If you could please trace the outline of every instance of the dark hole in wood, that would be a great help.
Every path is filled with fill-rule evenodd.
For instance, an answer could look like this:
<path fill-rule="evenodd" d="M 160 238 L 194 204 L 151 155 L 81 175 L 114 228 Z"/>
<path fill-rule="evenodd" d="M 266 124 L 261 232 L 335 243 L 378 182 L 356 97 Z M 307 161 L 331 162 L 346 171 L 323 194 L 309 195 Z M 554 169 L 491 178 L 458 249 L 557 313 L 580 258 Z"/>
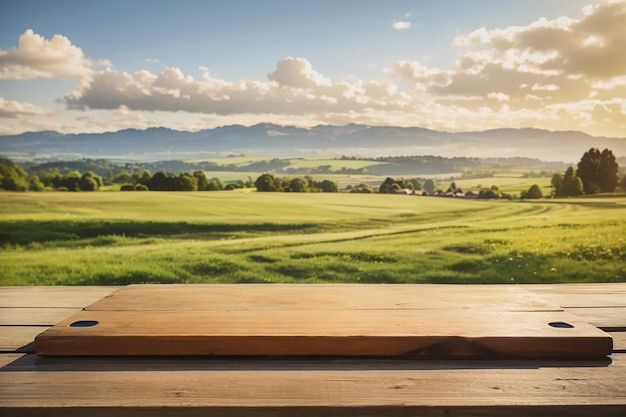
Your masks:
<path fill-rule="evenodd" d="M 94 320 L 80 320 L 82 321 L 77 321 L 70 324 L 70 327 L 91 327 L 95 326 L 100 323 L 99 322 Z"/>
<path fill-rule="evenodd" d="M 549 326 L 556 328 L 574 328 L 574 326 L 568 323 L 562 322 L 553 322 L 549 323 Z"/>

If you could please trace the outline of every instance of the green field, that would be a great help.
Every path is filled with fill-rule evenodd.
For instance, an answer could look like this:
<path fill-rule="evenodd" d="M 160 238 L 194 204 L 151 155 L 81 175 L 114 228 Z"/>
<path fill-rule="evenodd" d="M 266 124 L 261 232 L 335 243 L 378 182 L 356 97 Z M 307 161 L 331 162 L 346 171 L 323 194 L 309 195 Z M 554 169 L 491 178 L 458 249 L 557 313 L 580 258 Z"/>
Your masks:
<path fill-rule="evenodd" d="M 277 282 L 307 283 L 330 282 L 365 283 L 512 283 L 603 282 L 626 281 L 626 197 L 527 201 L 486 201 L 372 194 L 304 193 L 167 192 L 129 193 L 112 192 L 80 193 L 49 192 L 45 193 L 0 193 L 0 285 L 91 285 L 95 284 Z"/>

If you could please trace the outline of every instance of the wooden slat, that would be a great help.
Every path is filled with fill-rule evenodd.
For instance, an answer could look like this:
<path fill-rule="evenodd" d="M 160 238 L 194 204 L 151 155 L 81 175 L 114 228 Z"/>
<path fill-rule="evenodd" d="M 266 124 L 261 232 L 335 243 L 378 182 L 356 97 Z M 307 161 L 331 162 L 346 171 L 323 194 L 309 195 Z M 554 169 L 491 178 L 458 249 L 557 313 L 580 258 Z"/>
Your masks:
<path fill-rule="evenodd" d="M 32 343 L 36 336 L 47 329 L 47 326 L 0 326 L 0 351 L 7 352 L 16 352 L 14 351 L 30 352 L 34 351 L 34 347 Z"/>
<path fill-rule="evenodd" d="M 216 415 L 232 417 L 263 416 L 428 416 L 453 415 L 457 416 L 496 415 L 518 416 L 537 415 L 572 415 L 617 416 L 626 413 L 626 367 L 587 368 L 583 367 L 560 368 L 466 369 L 455 367 L 453 360 L 450 368 L 436 370 L 287 370 L 277 371 L 243 370 L 152 371 L 114 370 L 105 372 L 89 371 L 49 371 L 44 372 L 14 371 L 0 372 L 0 415 L 53 415 L 98 417 L 107 415 L 140 416 L 158 414 L 194 416 L 198 415 Z"/>
<path fill-rule="evenodd" d="M 613 340 L 613 351 L 616 352 L 626 353 L 626 332 L 622 331 L 623 332 L 613 332 L 609 333 Z"/>
<path fill-rule="evenodd" d="M 535 294 L 540 296 L 546 300 L 564 308 L 575 307 L 573 308 L 592 307 L 626 307 L 626 283 L 608 283 L 604 284 L 564 284 L 542 285 L 523 285 L 522 287 Z"/>
<path fill-rule="evenodd" d="M 503 312 L 481 311 L 465 314 L 448 310 L 363 310 L 359 311 L 323 310 L 263 311 L 254 311 L 153 311 L 83 311 L 49 329 L 35 340 L 36 352 L 41 355 L 397 355 L 495 357 L 503 356 L 526 357 L 600 357 L 611 353 L 612 341 L 607 334 L 565 312 Z M 95 327 L 70 327 L 73 322 L 98 321 Z M 569 323 L 574 328 L 555 328 L 548 325 L 551 321 Z"/>
<path fill-rule="evenodd" d="M 70 308 L 82 308 L 94 302 L 120 288 L 117 286 L 69 287 L 57 286 L 59 287 L 41 286 L 22 287 L 0 287 L 0 307 L 46 307 L 57 308 L 61 307 Z"/>
<path fill-rule="evenodd" d="M 568 293 L 604 293 L 608 294 L 621 293 L 626 293 L 626 282 L 621 282 L 617 283 L 594 283 L 572 284 L 523 284 L 518 286 L 530 291 L 544 294 L 545 293 L 553 293 L 557 294 Z"/>
<path fill-rule="evenodd" d="M 255 284 L 235 285 L 208 284 L 208 285 L 131 285 L 118 290 L 86 308 L 87 310 L 164 311 L 285 310 L 376 310 L 441 309 L 511 311 L 559 311 L 559 307 L 515 286 L 502 286 L 492 285 L 480 286 L 458 285 L 342 285 L 338 284 L 324 285 L 273 285 Z"/>
<path fill-rule="evenodd" d="M 567 308 L 566 311 L 579 317 L 596 327 L 609 331 L 626 331 L 626 308 L 621 308 L 609 307 L 607 308 Z"/>
<path fill-rule="evenodd" d="M 37 325 L 42 326 L 44 325 L 51 326 L 69 317 L 79 311 L 79 308 L 12 308 L 0 307 L 0 325 L 23 325 L 27 326 Z"/>
<path fill-rule="evenodd" d="M 0 369 L 7 367 L 9 367 L 17 361 L 23 358 L 28 355 L 22 353 L 1 353 L 0 356 Z"/>

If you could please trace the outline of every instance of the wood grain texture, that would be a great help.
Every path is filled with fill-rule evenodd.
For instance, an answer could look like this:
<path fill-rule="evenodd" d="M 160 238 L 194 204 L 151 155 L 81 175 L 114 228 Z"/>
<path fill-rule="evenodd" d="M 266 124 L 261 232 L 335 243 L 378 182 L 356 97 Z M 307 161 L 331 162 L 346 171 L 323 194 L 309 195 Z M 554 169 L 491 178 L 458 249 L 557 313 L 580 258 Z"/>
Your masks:
<path fill-rule="evenodd" d="M 45 326 L 0 326 L 0 351 L 7 352 L 14 352 L 18 351 L 23 352 L 34 352 L 33 342 L 36 336 L 44 331 L 49 327 Z"/>
<path fill-rule="evenodd" d="M 599 307 L 595 308 L 567 308 L 566 311 L 579 317 L 596 327 L 609 331 L 626 331 L 626 307 L 608 307 L 604 308 Z"/>
<path fill-rule="evenodd" d="M 602 361 L 522 360 L 419 360 L 415 358 L 327 357 L 269 358 L 247 357 L 228 358 L 212 357 L 43 357 L 31 354 L 0 354 L 0 416 L 102 417 L 106 416 L 143 417 L 158 415 L 179 416 L 262 417 L 344 417 L 525 416 L 626 416 L 626 353 L 615 352 Z M 626 288 L 626 284 L 579 285 L 580 290 L 604 291 L 608 288 L 615 293 Z M 0 326 L 0 344 L 9 331 L 40 331 L 45 328 Z M 623 316 L 619 308 L 610 308 L 605 311 L 611 323 L 619 323 Z M 624 345 L 626 332 L 611 332 L 617 350 Z M 567 284 L 545 287 L 544 292 L 573 288 Z M 56 306 L 51 297 L 48 306 Z M 76 287 L 77 292 L 86 287 Z"/>
<path fill-rule="evenodd" d="M 613 351 L 616 352 L 626 353 L 626 332 L 622 331 L 623 332 L 613 332 L 609 333 L 613 340 Z"/>
<path fill-rule="evenodd" d="M 62 307 L 67 308 L 82 308 L 98 300 L 121 287 L 116 286 L 70 287 L 59 286 L 55 287 L 47 286 L 25 286 L 21 287 L 13 286 L 8 287 L 0 287 L 0 307 L 15 307 L 19 308 L 44 307 L 58 308 Z"/>
<path fill-rule="evenodd" d="M 395 285 L 377 284 L 367 285 L 317 284 L 313 285 L 289 284 L 240 284 L 174 285 L 132 285 L 122 288 L 87 307 L 86 310 L 164 311 L 285 310 L 393 310 L 436 309 L 514 311 L 557 311 L 561 308 L 515 286 L 488 285 L 482 286 L 456 285 Z"/>
<path fill-rule="evenodd" d="M 13 326 L 19 325 L 28 326 L 52 326 L 81 310 L 78 308 L 12 308 L 0 307 L 0 326 L 12 325 Z"/>
<path fill-rule="evenodd" d="M 5 415 L 30 412 L 34 415 L 48 415 L 65 411 L 67 415 L 104 415 L 105 411 L 137 416 L 143 409 L 170 415 L 230 415 L 234 416 L 341 415 L 393 415 L 404 416 L 427 415 L 529 415 L 569 412 L 564 415 L 617 415 L 626 410 L 626 368 L 611 367 L 595 368 L 499 369 L 379 370 L 296 370 L 274 371 L 243 370 L 189 371 L 116 371 L 102 372 L 80 371 L 47 372 L 9 371 L 0 372 L 0 405 Z"/>
<path fill-rule="evenodd" d="M 229 285 L 171 286 L 150 285 L 124 287 L 38 336 L 34 345 L 39 355 L 394 355 L 408 355 L 424 357 L 473 357 L 578 358 L 601 357 L 611 353 L 612 341 L 608 335 L 519 288 L 491 286 L 389 285 Z M 95 327 L 71 327 L 72 323 L 98 322 Z M 549 323 L 568 323 L 573 328 L 554 328 Z"/>
<path fill-rule="evenodd" d="M 0 369 L 7 367 L 9 367 L 17 361 L 22 360 L 25 356 L 29 356 L 27 354 L 21 353 L 1 353 L 0 356 Z M 33 356 L 35 355 L 30 355 Z"/>

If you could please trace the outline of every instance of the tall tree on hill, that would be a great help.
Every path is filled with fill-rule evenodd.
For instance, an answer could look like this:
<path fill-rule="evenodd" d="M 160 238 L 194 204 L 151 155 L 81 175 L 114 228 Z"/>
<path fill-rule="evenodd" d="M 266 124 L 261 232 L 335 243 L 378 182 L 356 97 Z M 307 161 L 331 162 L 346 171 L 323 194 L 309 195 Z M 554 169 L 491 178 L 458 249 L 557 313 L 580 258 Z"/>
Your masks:
<path fill-rule="evenodd" d="M 601 152 L 596 148 L 592 148 L 583 155 L 578 165 L 576 173 L 582 180 L 585 194 L 593 194 L 601 192 L 614 192 L 617 185 L 619 168 L 612 151 L 605 149 Z"/>

